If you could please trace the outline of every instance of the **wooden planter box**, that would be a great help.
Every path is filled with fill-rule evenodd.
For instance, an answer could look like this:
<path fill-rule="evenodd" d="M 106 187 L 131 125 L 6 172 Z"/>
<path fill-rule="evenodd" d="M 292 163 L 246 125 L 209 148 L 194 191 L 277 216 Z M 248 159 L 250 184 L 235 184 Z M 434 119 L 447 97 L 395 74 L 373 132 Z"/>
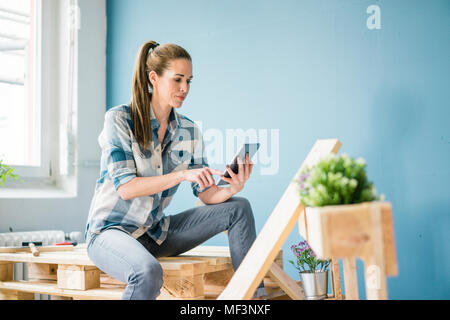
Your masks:
<path fill-rule="evenodd" d="M 366 202 L 360 204 L 329 206 L 312 208 L 308 207 L 300 213 L 298 222 L 300 235 L 307 241 L 319 258 L 333 259 L 335 265 L 339 258 L 343 258 L 344 264 L 344 278 L 349 277 L 346 281 L 345 287 L 355 286 L 356 278 L 356 269 L 355 258 L 363 259 L 365 266 L 366 288 L 368 298 L 376 298 L 387 299 L 385 276 L 394 276 L 398 274 L 397 260 L 396 256 L 391 204 L 387 202 Z M 370 276 L 375 272 L 375 276 Z"/>

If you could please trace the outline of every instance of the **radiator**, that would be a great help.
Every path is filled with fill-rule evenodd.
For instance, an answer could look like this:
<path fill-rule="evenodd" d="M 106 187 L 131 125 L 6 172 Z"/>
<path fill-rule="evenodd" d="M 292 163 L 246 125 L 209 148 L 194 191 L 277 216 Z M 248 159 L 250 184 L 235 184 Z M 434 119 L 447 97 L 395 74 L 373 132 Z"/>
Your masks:
<path fill-rule="evenodd" d="M 50 245 L 54 243 L 68 241 L 73 241 L 80 242 L 81 234 L 80 232 L 63 233 L 65 231 L 57 230 L 45 230 L 44 231 L 18 232 L 0 233 L 0 246 L 4 246 L 8 247 L 13 246 L 21 246 L 23 242 L 42 242 L 42 246 Z M 28 280 L 27 263 L 15 263 L 13 275 L 15 280 Z M 50 295 L 35 294 L 35 300 L 50 300 Z"/>

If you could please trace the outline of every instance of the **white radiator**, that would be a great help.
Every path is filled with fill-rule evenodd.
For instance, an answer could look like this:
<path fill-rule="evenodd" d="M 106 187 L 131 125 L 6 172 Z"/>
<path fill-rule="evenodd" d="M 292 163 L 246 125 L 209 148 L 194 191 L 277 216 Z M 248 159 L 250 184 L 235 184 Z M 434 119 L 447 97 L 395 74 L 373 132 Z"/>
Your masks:
<path fill-rule="evenodd" d="M 80 232 L 72 232 L 69 234 L 65 234 L 64 231 L 58 230 L 43 230 L 45 231 L 19 232 L 0 233 L 0 246 L 4 246 L 8 247 L 15 246 L 21 246 L 23 242 L 42 242 L 43 246 L 49 245 L 60 242 L 69 241 L 73 241 L 80 242 L 81 234 Z M 27 263 L 14 263 L 14 280 L 28 280 Z M 35 300 L 50 300 L 50 295 L 35 294 Z"/>

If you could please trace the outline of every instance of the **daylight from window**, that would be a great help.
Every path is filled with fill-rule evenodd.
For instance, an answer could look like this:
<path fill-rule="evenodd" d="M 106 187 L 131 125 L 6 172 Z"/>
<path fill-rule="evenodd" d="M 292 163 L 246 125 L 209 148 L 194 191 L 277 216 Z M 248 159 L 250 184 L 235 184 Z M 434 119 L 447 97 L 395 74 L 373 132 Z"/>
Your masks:
<path fill-rule="evenodd" d="M 34 67 L 33 63 L 35 54 L 33 11 L 33 0 L 0 0 L 0 157 L 6 164 L 26 166 L 39 165 L 36 155 L 36 139 L 35 135 L 37 114 L 33 91 L 34 87 Z"/>

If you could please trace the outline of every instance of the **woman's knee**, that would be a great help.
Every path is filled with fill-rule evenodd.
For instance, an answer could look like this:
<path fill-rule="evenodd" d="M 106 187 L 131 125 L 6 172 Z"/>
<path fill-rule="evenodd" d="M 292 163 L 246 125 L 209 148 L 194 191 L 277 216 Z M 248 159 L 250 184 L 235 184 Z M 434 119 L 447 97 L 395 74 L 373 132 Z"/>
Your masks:
<path fill-rule="evenodd" d="M 233 197 L 228 200 L 228 201 L 230 204 L 240 208 L 249 209 L 251 210 L 251 205 L 248 199 L 244 197 L 239 197 L 233 196 Z"/>
<path fill-rule="evenodd" d="M 237 217 L 242 218 L 251 219 L 249 220 L 254 220 L 252 208 L 250 203 L 249 200 L 243 197 L 233 197 L 230 202 L 235 208 L 234 212 Z"/>
<path fill-rule="evenodd" d="M 153 289 L 160 289 L 163 284 L 163 271 L 161 266 L 159 262 L 155 259 L 146 259 L 137 265 L 133 266 L 128 279 L 129 283 L 133 283 L 140 282 L 146 286 L 150 287 Z"/>

